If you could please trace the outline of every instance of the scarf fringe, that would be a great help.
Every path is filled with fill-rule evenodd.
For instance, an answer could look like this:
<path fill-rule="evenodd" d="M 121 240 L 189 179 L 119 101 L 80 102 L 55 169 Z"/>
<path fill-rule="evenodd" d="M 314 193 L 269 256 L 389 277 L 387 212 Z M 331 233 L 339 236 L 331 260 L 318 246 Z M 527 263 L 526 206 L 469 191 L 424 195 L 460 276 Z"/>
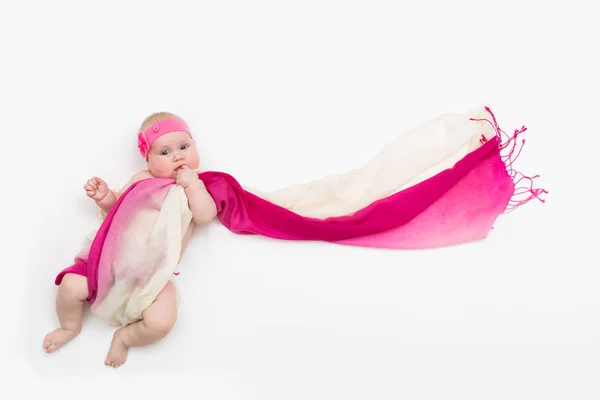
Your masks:
<path fill-rule="evenodd" d="M 518 136 L 528 129 L 524 126 L 515 130 L 512 136 L 507 134 L 500 127 L 493 113 L 490 108 L 486 106 L 485 109 L 492 116 L 492 122 L 488 119 L 478 119 L 470 118 L 470 120 L 477 121 L 486 121 L 493 126 L 499 139 L 499 148 L 501 153 L 501 157 L 505 164 L 507 173 L 514 183 L 515 188 L 513 196 L 511 197 L 503 214 L 507 214 L 512 212 L 519 207 L 534 199 L 538 199 L 540 202 L 545 203 L 545 199 L 541 195 L 549 192 L 542 188 L 534 188 L 534 179 L 539 178 L 539 175 L 527 176 L 515 169 L 513 165 L 516 160 L 520 155 L 526 141 L 525 139 L 521 139 L 520 148 L 517 140 Z M 488 140 L 482 135 L 479 142 L 484 143 Z"/>

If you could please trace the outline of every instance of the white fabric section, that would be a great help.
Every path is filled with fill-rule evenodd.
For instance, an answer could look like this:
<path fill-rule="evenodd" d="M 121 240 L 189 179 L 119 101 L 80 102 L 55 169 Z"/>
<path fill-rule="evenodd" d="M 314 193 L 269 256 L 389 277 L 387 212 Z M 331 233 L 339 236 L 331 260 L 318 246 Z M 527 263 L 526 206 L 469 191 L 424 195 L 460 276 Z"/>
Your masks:
<path fill-rule="evenodd" d="M 171 278 L 180 258 L 183 237 L 192 219 L 192 215 L 184 189 L 178 185 L 172 185 L 160 209 L 143 208 L 132 217 L 119 240 L 123 242 L 123 251 L 116 252 L 111 264 L 115 278 L 114 284 L 101 302 L 96 301 L 92 306 L 92 312 L 111 325 L 123 326 L 141 319 L 142 312 L 149 307 Z"/>
<path fill-rule="evenodd" d="M 360 168 L 341 174 L 331 175 L 316 181 L 293 185 L 269 192 L 264 192 L 244 186 L 244 189 L 271 202 L 286 208 L 305 217 L 324 218 L 351 214 L 374 202 L 427 179 L 452 166 L 469 153 L 481 146 L 480 139 L 483 134 L 488 140 L 496 135 L 494 127 L 485 121 L 472 121 L 468 118 L 491 120 L 491 116 L 483 105 L 468 112 L 457 114 L 444 114 L 409 131 L 388 144 L 370 161 Z"/>

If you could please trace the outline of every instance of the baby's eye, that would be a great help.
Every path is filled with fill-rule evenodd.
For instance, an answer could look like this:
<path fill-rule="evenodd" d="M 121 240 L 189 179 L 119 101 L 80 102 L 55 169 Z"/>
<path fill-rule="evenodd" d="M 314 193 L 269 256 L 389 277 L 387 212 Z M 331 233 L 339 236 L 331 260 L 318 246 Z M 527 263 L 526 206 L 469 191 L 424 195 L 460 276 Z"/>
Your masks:
<path fill-rule="evenodd" d="M 186 145 L 182 145 L 181 148 L 181 150 L 184 150 L 188 148 L 190 146 Z"/>
<path fill-rule="evenodd" d="M 162 150 L 160 154 L 164 156 L 168 155 L 168 151 L 166 150 Z"/>

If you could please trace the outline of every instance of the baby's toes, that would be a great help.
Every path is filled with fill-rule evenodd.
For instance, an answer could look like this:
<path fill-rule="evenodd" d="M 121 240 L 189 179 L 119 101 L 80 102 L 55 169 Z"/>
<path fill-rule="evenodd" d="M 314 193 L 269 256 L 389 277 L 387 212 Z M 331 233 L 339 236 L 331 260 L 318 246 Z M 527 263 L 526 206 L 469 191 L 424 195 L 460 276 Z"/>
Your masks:
<path fill-rule="evenodd" d="M 52 343 L 48 341 L 45 341 L 44 344 L 44 349 L 49 353 L 55 350 L 56 348 L 56 346 Z"/>

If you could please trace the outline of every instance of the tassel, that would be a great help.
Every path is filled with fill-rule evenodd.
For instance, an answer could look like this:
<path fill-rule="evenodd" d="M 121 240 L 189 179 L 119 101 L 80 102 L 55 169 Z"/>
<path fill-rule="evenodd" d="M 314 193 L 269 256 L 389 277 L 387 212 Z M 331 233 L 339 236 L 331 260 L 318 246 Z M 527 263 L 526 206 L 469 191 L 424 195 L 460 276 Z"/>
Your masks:
<path fill-rule="evenodd" d="M 523 125 L 521 129 L 515 130 L 512 136 L 509 135 L 500 128 L 494 115 L 490 108 L 486 106 L 485 108 L 492 117 L 492 122 L 488 119 L 478 119 L 470 118 L 470 120 L 477 121 L 486 121 L 493 126 L 499 139 L 499 148 L 501 152 L 501 157 L 506 167 L 506 171 L 513 182 L 515 186 L 514 193 L 509 202 L 503 214 L 507 214 L 527 203 L 535 198 L 545 204 L 545 199 L 541 197 L 542 193 L 547 195 L 548 191 L 542 188 L 533 188 L 534 180 L 540 175 L 531 176 L 527 176 L 514 169 L 513 164 L 520 155 L 526 141 L 522 138 L 520 147 L 517 149 L 518 144 L 517 137 L 528 129 Z M 486 141 L 482 134 L 481 144 L 485 143 Z M 523 181 L 526 183 L 521 186 L 517 186 Z"/>

